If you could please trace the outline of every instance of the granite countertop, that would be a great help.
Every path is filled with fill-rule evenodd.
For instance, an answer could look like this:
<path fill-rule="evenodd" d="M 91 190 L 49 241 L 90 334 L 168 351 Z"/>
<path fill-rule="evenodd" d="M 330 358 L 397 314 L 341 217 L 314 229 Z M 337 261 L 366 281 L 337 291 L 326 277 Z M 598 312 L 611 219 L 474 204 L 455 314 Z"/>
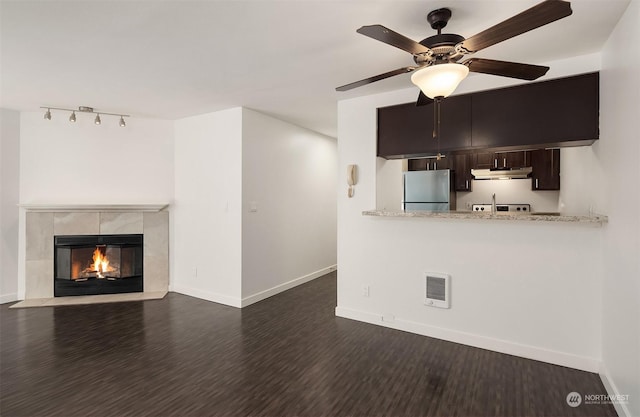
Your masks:
<path fill-rule="evenodd" d="M 479 220 L 527 221 L 548 222 L 560 222 L 602 224 L 609 222 L 607 216 L 601 215 L 584 216 L 576 215 L 565 215 L 554 213 L 542 213 L 538 214 L 532 213 L 528 213 L 524 214 L 520 213 L 479 213 L 468 211 L 454 211 L 444 212 L 422 211 L 407 211 L 368 210 L 362 212 L 362 216 L 387 217 L 416 218 L 464 219 Z"/>

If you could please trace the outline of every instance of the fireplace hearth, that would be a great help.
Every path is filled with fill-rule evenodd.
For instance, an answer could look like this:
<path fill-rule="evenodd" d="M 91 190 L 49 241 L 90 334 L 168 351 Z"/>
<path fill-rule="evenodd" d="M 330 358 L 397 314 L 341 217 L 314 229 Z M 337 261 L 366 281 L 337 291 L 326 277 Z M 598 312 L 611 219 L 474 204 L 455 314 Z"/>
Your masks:
<path fill-rule="evenodd" d="M 54 297 L 69 296 L 143 292 L 143 234 L 119 234 L 117 235 L 68 235 L 54 236 Z"/>

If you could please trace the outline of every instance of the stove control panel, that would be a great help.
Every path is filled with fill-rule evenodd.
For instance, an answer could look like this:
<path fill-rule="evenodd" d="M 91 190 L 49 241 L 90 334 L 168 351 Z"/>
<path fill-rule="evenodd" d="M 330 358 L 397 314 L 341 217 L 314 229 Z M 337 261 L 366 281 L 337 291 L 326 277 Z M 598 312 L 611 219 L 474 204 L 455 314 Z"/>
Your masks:
<path fill-rule="evenodd" d="M 531 210 L 530 204 L 496 204 L 496 212 L 522 213 L 529 213 Z M 490 213 L 494 210 L 491 204 L 472 204 L 472 212 L 486 212 Z"/>

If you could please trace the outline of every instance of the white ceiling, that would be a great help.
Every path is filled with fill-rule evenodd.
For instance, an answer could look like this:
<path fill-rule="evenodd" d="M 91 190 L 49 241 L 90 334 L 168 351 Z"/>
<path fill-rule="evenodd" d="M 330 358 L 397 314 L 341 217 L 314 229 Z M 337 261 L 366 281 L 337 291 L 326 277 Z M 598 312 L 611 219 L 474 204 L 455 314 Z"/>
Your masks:
<path fill-rule="evenodd" d="M 335 87 L 414 63 L 408 53 L 355 33 L 359 26 L 379 23 L 418 41 L 435 33 L 426 23 L 426 14 L 433 9 L 447 7 L 453 11 L 452 20 L 444 31 L 468 37 L 536 4 L 538 0 L 465 1 L 457 0 L 419 1 L 317 0 L 197 1 L 11 1 L 1 0 L 0 107 L 31 112 L 42 106 L 67 107 L 90 106 L 106 112 L 125 113 L 137 117 L 176 119 L 237 106 L 244 106 L 331 136 L 337 136 L 337 100 L 411 86 L 408 75 L 402 75 L 344 93 L 335 92 Z M 536 64 L 600 51 L 630 0 L 572 0 L 573 15 L 479 52 L 476 56 Z"/>

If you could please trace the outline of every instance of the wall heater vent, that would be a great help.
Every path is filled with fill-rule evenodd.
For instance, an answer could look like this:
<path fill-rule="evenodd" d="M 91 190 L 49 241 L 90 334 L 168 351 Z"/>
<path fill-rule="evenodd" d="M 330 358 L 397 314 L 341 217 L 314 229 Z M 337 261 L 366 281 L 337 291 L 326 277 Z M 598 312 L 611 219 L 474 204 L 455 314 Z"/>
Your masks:
<path fill-rule="evenodd" d="M 425 289 L 424 293 L 425 295 L 424 304 L 429 306 L 443 308 L 450 308 L 450 276 L 446 274 L 427 272 L 425 275 Z"/>

